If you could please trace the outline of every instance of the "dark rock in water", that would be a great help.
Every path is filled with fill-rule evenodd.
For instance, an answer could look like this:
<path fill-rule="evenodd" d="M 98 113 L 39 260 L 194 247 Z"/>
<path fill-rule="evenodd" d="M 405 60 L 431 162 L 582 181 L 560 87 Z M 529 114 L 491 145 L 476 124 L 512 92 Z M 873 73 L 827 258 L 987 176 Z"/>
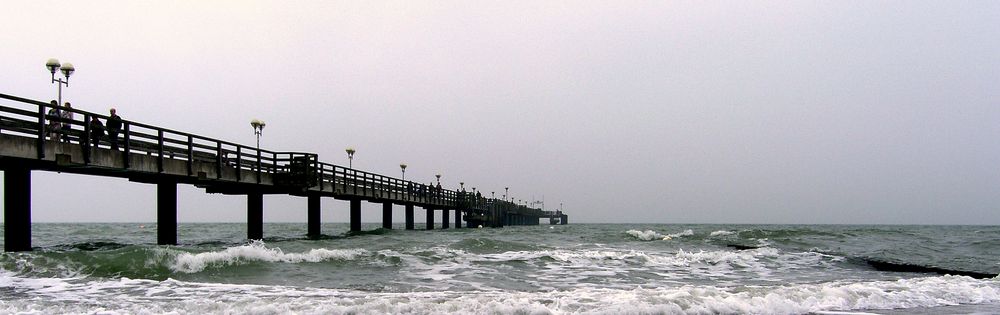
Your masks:
<path fill-rule="evenodd" d="M 758 246 L 754 246 L 735 244 L 727 244 L 727 247 L 734 248 L 738 250 L 750 250 L 759 248 Z"/>
<path fill-rule="evenodd" d="M 957 275 L 966 276 L 978 279 L 989 279 L 999 276 L 996 274 L 968 271 L 954 270 L 929 266 L 925 266 L 903 263 L 896 263 L 864 258 L 862 258 L 863 261 L 877 270 L 881 271 L 900 272 L 933 273 L 945 275 Z"/>

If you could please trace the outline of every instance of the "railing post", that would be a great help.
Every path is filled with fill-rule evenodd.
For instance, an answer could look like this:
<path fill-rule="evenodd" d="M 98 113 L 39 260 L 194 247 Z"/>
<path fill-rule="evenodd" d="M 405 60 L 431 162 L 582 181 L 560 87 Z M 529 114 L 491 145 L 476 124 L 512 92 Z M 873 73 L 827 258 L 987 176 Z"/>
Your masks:
<path fill-rule="evenodd" d="M 216 150 L 217 148 L 216 157 L 216 177 L 217 179 L 221 179 L 222 175 L 223 155 L 222 148 L 222 144 L 221 142 L 217 142 Z"/>
<path fill-rule="evenodd" d="M 358 194 L 357 187 L 357 171 L 353 169 L 351 169 L 352 177 L 351 175 L 353 189 L 353 193 L 356 195 Z"/>
<path fill-rule="evenodd" d="M 261 153 L 259 149 L 257 149 L 256 152 L 256 160 L 257 158 L 256 165 L 256 181 L 258 184 L 261 183 Z"/>
<path fill-rule="evenodd" d="M 164 134 L 163 130 L 158 130 L 157 149 L 158 154 L 157 163 L 157 169 L 160 174 L 164 171 L 164 156 L 163 158 L 164 150 Z"/>
<path fill-rule="evenodd" d="M 123 164 L 125 169 L 130 169 L 130 125 L 127 121 L 123 123 L 123 139 L 124 143 Z"/>
<path fill-rule="evenodd" d="M 38 136 L 36 144 L 37 150 L 37 158 L 42 160 L 45 156 L 45 147 L 44 149 L 45 139 L 46 124 L 45 115 L 45 106 L 39 104 L 38 111 Z"/>
<path fill-rule="evenodd" d="M 242 146 L 237 145 L 236 152 L 237 161 L 236 164 L 236 174 L 237 182 L 243 181 L 242 180 L 242 160 L 243 162 L 242 155 Z"/>
<path fill-rule="evenodd" d="M 89 164 L 91 161 L 91 138 L 90 140 L 91 132 L 91 126 L 90 121 L 91 117 L 89 113 L 83 113 L 84 121 L 83 134 L 80 138 L 80 142 L 83 153 L 84 164 Z"/>
<path fill-rule="evenodd" d="M 187 144 L 187 153 L 188 157 L 187 168 L 187 172 L 188 176 L 194 175 L 193 174 L 193 162 L 194 158 L 193 151 L 193 137 L 190 135 L 188 135 Z"/>

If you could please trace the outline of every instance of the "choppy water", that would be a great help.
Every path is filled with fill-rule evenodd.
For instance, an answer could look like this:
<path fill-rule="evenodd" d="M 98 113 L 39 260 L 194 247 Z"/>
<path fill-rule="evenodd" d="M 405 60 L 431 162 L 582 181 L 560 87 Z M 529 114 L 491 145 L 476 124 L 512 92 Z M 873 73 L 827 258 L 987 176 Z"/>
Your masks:
<path fill-rule="evenodd" d="M 265 241 L 246 242 L 244 224 L 180 224 L 178 246 L 155 246 L 155 224 L 124 224 L 37 224 L 33 226 L 35 252 L 0 254 L 0 313 L 52 314 L 57 313 L 222 313 L 245 314 L 295 313 L 562 314 L 782 314 L 860 312 L 888 314 L 1000 313 L 1000 227 L 968 226 L 673 225 L 587 225 L 509 227 L 498 229 L 379 230 L 374 224 L 363 227 L 371 232 L 349 234 L 347 224 L 324 224 L 322 240 L 305 240 L 305 224 L 265 224 Z"/>

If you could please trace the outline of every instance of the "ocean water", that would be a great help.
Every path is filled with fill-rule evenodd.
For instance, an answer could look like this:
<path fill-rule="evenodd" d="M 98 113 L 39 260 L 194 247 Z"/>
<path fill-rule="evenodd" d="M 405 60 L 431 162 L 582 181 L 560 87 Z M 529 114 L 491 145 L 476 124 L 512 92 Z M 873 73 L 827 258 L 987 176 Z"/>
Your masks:
<path fill-rule="evenodd" d="M 1000 314 L 1000 226 L 691 225 L 621 224 L 586 224 L 525 226 L 485 229 L 391 230 L 378 229 L 376 224 L 364 225 L 366 232 L 348 233 L 348 224 L 324 224 L 322 240 L 307 240 L 305 223 L 264 224 L 266 240 L 247 242 L 245 224 L 180 224 L 177 246 L 155 246 L 155 224 L 128 223 L 124 224 L 33 224 L 33 252 L 0 254 L 0 314 L 34 314 L 206 314 L 768 314 Z"/>

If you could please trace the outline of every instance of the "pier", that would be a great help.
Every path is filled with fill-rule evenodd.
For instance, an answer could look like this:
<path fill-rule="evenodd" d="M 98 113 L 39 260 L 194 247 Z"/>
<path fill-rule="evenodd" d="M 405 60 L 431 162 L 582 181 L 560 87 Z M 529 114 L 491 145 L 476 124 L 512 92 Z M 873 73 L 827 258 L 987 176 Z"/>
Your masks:
<path fill-rule="evenodd" d="M 361 231 L 361 201 L 382 204 L 382 228 L 392 229 L 392 205 L 405 206 L 405 229 L 414 230 L 414 207 L 421 207 L 426 213 L 426 229 L 432 229 L 438 212 L 443 228 L 480 227 L 499 227 L 515 225 L 538 225 L 546 218 L 549 224 L 567 224 L 569 217 L 560 211 L 547 211 L 500 199 L 483 197 L 463 190 L 451 190 L 322 162 L 317 154 L 301 152 L 277 152 L 126 120 L 117 139 L 119 149 L 112 150 L 106 134 L 96 146 L 87 140 L 90 133 L 89 121 L 94 118 L 106 121 L 110 117 L 76 109 L 58 108 L 75 114 L 72 120 L 58 122 L 71 124 L 72 130 L 62 131 L 71 141 L 63 142 L 48 133 L 49 118 L 45 114 L 51 107 L 49 103 L 0 94 L 0 170 L 4 170 L 4 251 L 31 251 L 31 171 L 42 171 L 124 178 L 137 183 L 156 185 L 157 243 L 163 245 L 177 245 L 177 184 L 193 185 L 213 194 L 245 195 L 247 199 L 247 239 L 263 239 L 263 195 L 282 194 L 307 198 L 307 237 L 320 237 L 320 198 L 327 197 L 349 201 L 350 231 Z"/>

